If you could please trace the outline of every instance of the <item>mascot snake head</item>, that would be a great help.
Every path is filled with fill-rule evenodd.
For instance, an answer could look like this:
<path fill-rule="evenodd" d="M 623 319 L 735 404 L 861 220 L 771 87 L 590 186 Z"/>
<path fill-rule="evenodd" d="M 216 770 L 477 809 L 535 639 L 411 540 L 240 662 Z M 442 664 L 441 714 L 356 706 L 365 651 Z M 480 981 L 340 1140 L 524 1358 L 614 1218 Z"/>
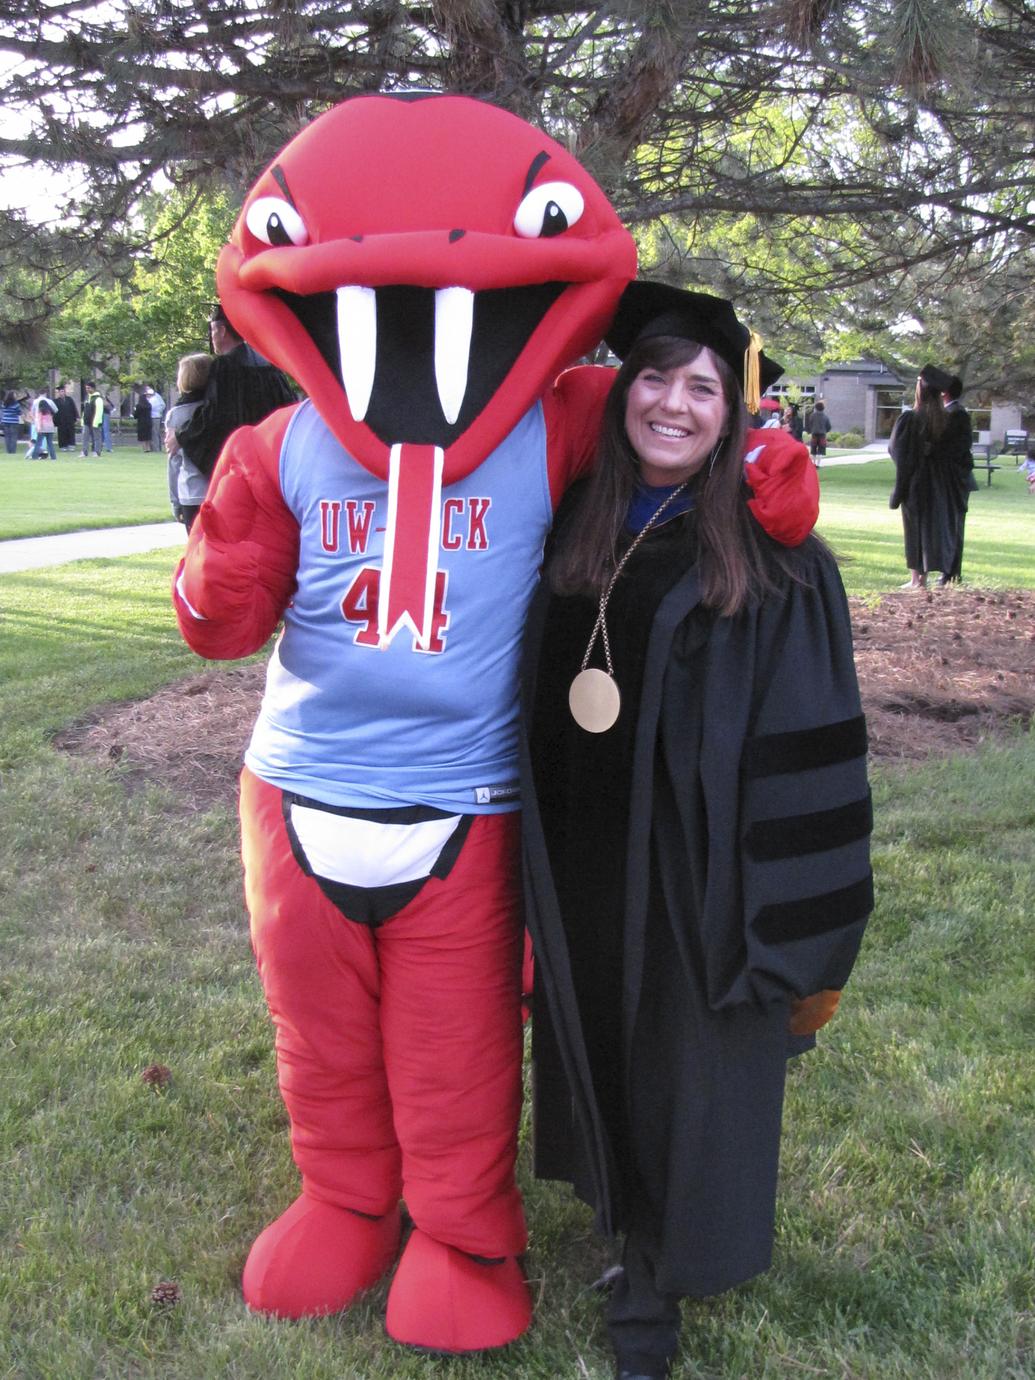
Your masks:
<path fill-rule="evenodd" d="M 218 264 L 217 285 L 224 308 L 242 336 L 298 381 L 342 445 L 365 467 L 383 476 L 391 447 L 404 442 L 443 448 L 446 484 L 466 475 L 484 459 L 564 368 L 597 345 L 636 266 L 635 245 L 598 186 L 561 146 L 515 116 L 479 101 L 455 95 L 357 96 L 323 114 L 287 145 L 252 188 Z"/>

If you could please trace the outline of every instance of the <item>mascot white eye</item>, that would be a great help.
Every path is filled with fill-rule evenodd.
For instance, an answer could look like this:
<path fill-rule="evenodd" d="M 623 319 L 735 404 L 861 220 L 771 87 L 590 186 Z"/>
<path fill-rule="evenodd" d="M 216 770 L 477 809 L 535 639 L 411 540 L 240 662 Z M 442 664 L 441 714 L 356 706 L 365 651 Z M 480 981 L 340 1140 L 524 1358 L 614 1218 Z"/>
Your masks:
<path fill-rule="evenodd" d="M 535 187 L 522 199 L 514 218 L 514 228 L 517 234 L 524 238 L 547 238 L 563 233 L 578 221 L 584 211 L 584 198 L 575 186 L 562 182 L 548 182 Z"/>
<path fill-rule="evenodd" d="M 257 199 L 247 210 L 246 223 L 248 230 L 258 239 L 272 246 L 305 245 L 309 238 L 305 224 L 296 209 L 289 202 L 276 197 L 268 196 Z"/>

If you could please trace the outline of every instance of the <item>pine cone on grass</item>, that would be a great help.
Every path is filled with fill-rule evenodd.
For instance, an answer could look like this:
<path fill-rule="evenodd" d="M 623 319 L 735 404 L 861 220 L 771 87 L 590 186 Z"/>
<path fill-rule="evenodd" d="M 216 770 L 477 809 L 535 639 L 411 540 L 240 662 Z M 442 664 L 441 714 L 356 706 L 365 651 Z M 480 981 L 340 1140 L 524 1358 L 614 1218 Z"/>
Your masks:
<path fill-rule="evenodd" d="M 141 1079 L 145 1084 L 157 1090 L 161 1090 L 168 1086 L 172 1077 L 171 1070 L 166 1066 L 159 1064 L 153 1064 L 142 1070 Z"/>
<path fill-rule="evenodd" d="M 154 1307 L 166 1309 L 176 1306 L 182 1300 L 182 1292 L 179 1285 L 174 1281 L 161 1281 L 153 1287 L 150 1293 L 150 1302 Z"/>

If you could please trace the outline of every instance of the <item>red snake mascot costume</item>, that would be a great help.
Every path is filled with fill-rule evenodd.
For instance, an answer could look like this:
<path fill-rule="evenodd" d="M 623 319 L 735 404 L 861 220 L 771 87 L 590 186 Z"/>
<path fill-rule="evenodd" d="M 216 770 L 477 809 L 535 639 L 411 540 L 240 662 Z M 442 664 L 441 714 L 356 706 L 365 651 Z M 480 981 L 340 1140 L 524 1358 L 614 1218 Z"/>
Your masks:
<path fill-rule="evenodd" d="M 521 918 L 517 860 L 517 666 L 522 626 L 554 506 L 590 463 L 610 370 L 564 368 L 597 345 L 636 266 L 634 244 L 601 191 L 566 150 L 513 115 L 464 97 L 413 94 L 357 97 L 327 112 L 296 136 L 255 183 L 217 268 L 220 301 L 240 334 L 304 386 L 308 400 L 234 433 L 223 450 L 174 585 L 182 635 L 205 658 L 238 658 L 258 651 L 282 622 L 241 783 L 242 850 L 253 946 L 275 1028 L 278 1072 L 303 1192 L 254 1242 L 243 1275 L 249 1307 L 290 1319 L 341 1310 L 389 1271 L 399 1250 L 403 1198 L 413 1223 L 388 1293 L 387 1332 L 401 1343 L 454 1353 L 506 1345 L 529 1327 L 532 1306 L 520 1262 L 527 1234 L 514 1172 L 521 1093 Z M 799 542 L 816 519 L 816 482 L 804 448 L 773 432 L 753 435 L 752 508 L 771 534 Z"/>

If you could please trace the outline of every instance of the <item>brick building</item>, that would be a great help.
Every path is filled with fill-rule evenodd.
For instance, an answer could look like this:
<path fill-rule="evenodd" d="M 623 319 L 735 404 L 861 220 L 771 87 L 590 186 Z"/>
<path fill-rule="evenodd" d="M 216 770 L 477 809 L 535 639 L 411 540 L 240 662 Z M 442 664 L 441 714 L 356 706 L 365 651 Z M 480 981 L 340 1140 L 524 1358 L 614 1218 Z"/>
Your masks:
<path fill-rule="evenodd" d="M 814 399 L 822 400 L 836 433 L 857 432 L 868 443 L 888 440 L 896 419 L 904 407 L 912 405 L 916 378 L 904 378 L 878 360 L 865 359 L 830 366 L 820 374 L 799 380 L 783 378 L 769 394 L 777 397 L 790 386 L 802 395 L 801 409 L 804 416 Z M 1022 428 L 1023 416 L 1021 407 L 1015 403 L 979 398 L 964 393 L 963 402 L 972 416 L 976 439 L 1001 443 L 1006 430 Z"/>

